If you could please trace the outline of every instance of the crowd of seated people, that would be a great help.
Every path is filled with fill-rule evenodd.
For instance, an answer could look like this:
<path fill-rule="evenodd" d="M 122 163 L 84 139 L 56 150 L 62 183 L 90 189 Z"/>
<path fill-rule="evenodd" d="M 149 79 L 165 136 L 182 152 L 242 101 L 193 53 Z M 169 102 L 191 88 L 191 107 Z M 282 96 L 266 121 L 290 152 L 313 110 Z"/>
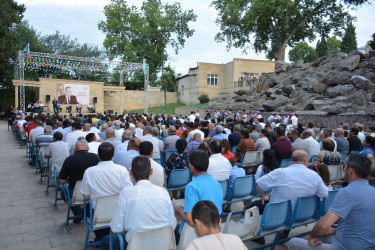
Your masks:
<path fill-rule="evenodd" d="M 252 115 L 237 111 L 232 113 L 227 110 L 200 117 L 196 111 L 187 116 L 128 114 L 51 115 L 19 113 L 12 122 L 14 132 L 18 130 L 35 147 L 45 147 L 45 158 L 51 158 L 52 164 L 61 165 L 60 182 L 68 184 L 71 196 L 77 181 L 82 180 L 80 191 L 85 199 L 90 199 L 94 205 L 99 197 L 118 194 L 119 198 L 110 226 L 113 232 L 127 232 L 124 238 L 126 245 L 130 240 L 132 234 L 140 230 L 162 227 L 168 225 L 173 227 L 178 241 L 184 225 L 192 226 L 201 238 L 192 242 L 188 249 L 198 249 L 202 246 L 224 249 L 228 246 L 243 247 L 236 237 L 231 238 L 220 234 L 218 216 L 223 214 L 223 194 L 219 181 L 229 180 L 231 188 L 237 179 L 246 175 L 240 164 L 247 151 L 258 151 L 263 157 L 250 172 L 255 175 L 258 196 L 249 206 L 259 206 L 261 213 L 267 204 L 291 199 L 293 209 L 297 198 L 315 195 L 324 199 L 335 184 L 330 179 L 329 166 L 338 166 L 343 174 L 340 178 L 343 182 L 336 185 L 340 189 L 332 208 L 318 224 L 322 226 L 314 229 L 307 243 L 294 240 L 287 246 L 293 249 L 302 249 L 321 244 L 317 237 L 336 234 L 333 241 L 337 249 L 346 244 L 353 249 L 360 249 L 362 245 L 374 246 L 375 230 L 365 225 L 358 217 L 359 212 L 369 222 L 374 216 L 368 209 L 375 206 L 375 198 L 367 199 L 365 197 L 375 197 L 375 190 L 366 179 L 375 179 L 374 168 L 369 159 L 374 158 L 375 132 L 365 137 L 363 124 L 345 125 L 335 128 L 315 128 L 310 122 L 305 128 L 294 111 L 283 119 L 275 112 L 268 117 L 257 110 Z M 168 194 L 166 187 L 172 171 L 178 169 L 190 169 L 192 179 L 183 191 Z M 108 247 L 108 229 L 95 231 L 95 242 L 103 242 L 103 248 Z M 85 208 L 76 206 L 72 208 L 74 215 L 82 215 Z M 336 232 L 325 226 L 334 224 L 333 219 L 340 221 Z M 183 203 L 173 206 L 172 198 L 184 198 Z M 279 167 L 284 160 L 291 160 L 291 165 L 286 168 Z M 353 199 L 353 204 L 344 204 L 344 199 Z M 353 198 L 356 192 L 362 193 L 357 197 Z M 348 231 L 356 231 L 350 237 Z M 289 232 L 284 232 L 283 238 L 287 237 Z M 358 226 L 351 229 L 351 223 Z M 76 224 L 83 219 L 75 219 Z M 271 189 L 270 195 L 264 194 Z"/>

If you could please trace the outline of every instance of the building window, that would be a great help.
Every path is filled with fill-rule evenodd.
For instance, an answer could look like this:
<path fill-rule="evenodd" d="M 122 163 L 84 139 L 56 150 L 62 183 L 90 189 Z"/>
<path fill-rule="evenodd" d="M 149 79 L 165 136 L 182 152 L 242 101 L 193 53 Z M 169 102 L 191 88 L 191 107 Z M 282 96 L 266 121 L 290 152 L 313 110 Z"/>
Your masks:
<path fill-rule="evenodd" d="M 197 83 L 197 75 L 193 75 L 193 84 L 196 85 Z"/>
<path fill-rule="evenodd" d="M 210 85 L 218 85 L 218 75 L 216 74 L 208 74 L 207 77 L 207 84 Z"/>

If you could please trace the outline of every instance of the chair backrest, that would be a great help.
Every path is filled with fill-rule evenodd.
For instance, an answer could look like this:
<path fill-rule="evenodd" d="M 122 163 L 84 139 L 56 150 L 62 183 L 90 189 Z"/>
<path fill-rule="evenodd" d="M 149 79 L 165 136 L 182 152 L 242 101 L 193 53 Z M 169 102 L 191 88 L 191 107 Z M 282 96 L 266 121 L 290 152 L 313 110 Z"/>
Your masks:
<path fill-rule="evenodd" d="M 228 197 L 230 191 L 230 187 L 229 178 L 228 180 L 224 180 L 220 181 L 219 182 L 222 188 L 223 194 L 223 200 L 226 200 Z"/>
<path fill-rule="evenodd" d="M 233 186 L 230 199 L 237 198 L 241 198 L 250 195 L 254 194 L 255 180 L 254 175 L 246 175 L 248 176 L 238 177 L 236 178 L 233 184 Z"/>
<path fill-rule="evenodd" d="M 164 158 L 166 162 L 166 160 L 171 154 L 178 152 L 176 151 L 166 151 L 165 154 Z"/>
<path fill-rule="evenodd" d="M 154 161 L 161 165 L 162 165 L 162 159 L 160 158 L 156 158 L 158 159 L 153 159 Z"/>
<path fill-rule="evenodd" d="M 258 164 L 262 163 L 263 161 L 263 156 L 264 158 L 263 153 L 263 151 L 259 151 L 258 154 Z"/>
<path fill-rule="evenodd" d="M 355 151 L 353 150 L 349 152 L 349 155 L 354 154 L 359 154 L 360 151 Z"/>
<path fill-rule="evenodd" d="M 320 216 L 322 216 L 326 213 L 333 202 L 338 192 L 338 190 L 333 190 L 328 192 L 328 197 L 323 199 L 321 203 L 320 214 Z"/>
<path fill-rule="evenodd" d="M 186 168 L 187 169 L 173 169 L 170 173 L 167 186 L 167 189 L 176 188 L 182 188 L 186 186 L 190 181 L 191 179 L 190 169 Z"/>
<path fill-rule="evenodd" d="M 280 163 L 279 168 L 285 168 L 291 165 L 292 165 L 292 160 L 290 159 L 282 159 Z"/>
<path fill-rule="evenodd" d="M 55 165 L 54 168 L 54 182 L 56 186 L 56 189 L 59 183 L 59 168 L 57 166 L 59 165 Z"/>
<path fill-rule="evenodd" d="M 340 153 L 341 157 L 341 161 L 343 165 L 348 154 L 348 152 L 342 152 Z"/>
<path fill-rule="evenodd" d="M 236 154 L 237 145 L 236 145 L 232 147 L 232 153 L 235 154 Z"/>
<path fill-rule="evenodd" d="M 80 180 L 78 181 L 77 181 L 74 187 L 73 194 L 71 198 L 73 206 L 74 205 L 82 205 L 84 203 L 84 199 L 82 194 L 80 192 L 80 187 L 82 183 L 82 181 Z"/>
<path fill-rule="evenodd" d="M 315 196 L 305 197 L 299 197 L 296 202 L 296 204 L 294 208 L 293 215 L 290 226 L 293 227 L 303 224 L 309 223 L 314 221 L 318 219 L 319 210 L 320 202 L 320 198 L 314 195 Z"/>
<path fill-rule="evenodd" d="M 318 155 L 312 155 L 310 158 L 309 162 L 312 163 L 316 160 L 317 156 Z"/>
<path fill-rule="evenodd" d="M 175 240 L 174 231 L 172 227 L 168 225 L 160 228 L 146 230 L 138 231 L 132 234 L 130 241 L 128 245 L 128 250 L 150 249 L 159 250 L 176 250 L 176 244 Z"/>
<path fill-rule="evenodd" d="M 93 228 L 101 227 L 103 226 L 107 226 L 110 224 L 114 210 L 115 209 L 118 197 L 118 193 L 114 195 L 108 196 L 104 196 L 100 197 L 97 199 L 93 217 Z"/>
<path fill-rule="evenodd" d="M 328 165 L 328 169 L 330 173 L 330 182 L 336 182 L 340 179 L 341 175 L 341 171 L 342 167 L 339 165 Z"/>
<path fill-rule="evenodd" d="M 287 201 L 272 203 L 268 203 L 265 208 L 261 220 L 260 225 L 260 229 L 258 232 L 258 236 L 262 235 L 266 235 L 274 232 L 280 230 L 287 229 L 289 228 L 289 224 L 291 217 L 292 212 L 291 201 L 287 199 Z"/>
<path fill-rule="evenodd" d="M 243 160 L 241 165 L 243 166 L 241 167 L 248 166 L 256 165 L 258 161 L 258 152 L 256 151 L 248 151 L 244 156 Z"/>
<path fill-rule="evenodd" d="M 179 243 L 177 247 L 178 250 L 185 250 L 194 239 L 198 238 L 198 236 L 195 231 L 193 227 L 192 227 L 186 223 L 185 223 L 182 230 L 180 237 Z"/>

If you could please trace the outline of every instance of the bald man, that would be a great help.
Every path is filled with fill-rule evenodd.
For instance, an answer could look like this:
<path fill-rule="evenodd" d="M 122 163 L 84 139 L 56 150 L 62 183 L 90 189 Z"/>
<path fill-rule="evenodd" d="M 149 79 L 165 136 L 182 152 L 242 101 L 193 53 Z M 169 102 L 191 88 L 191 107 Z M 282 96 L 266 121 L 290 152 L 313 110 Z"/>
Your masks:
<path fill-rule="evenodd" d="M 193 138 L 191 142 L 189 142 L 186 148 L 186 151 L 190 154 L 195 151 L 198 150 L 199 145 L 203 142 L 200 141 L 202 140 L 201 135 L 200 133 L 197 133 L 193 135 Z"/>
<path fill-rule="evenodd" d="M 176 134 L 176 128 L 174 126 L 170 126 L 168 130 L 168 135 L 164 140 L 164 151 L 177 151 L 176 146 L 176 141 L 181 138 L 177 135 Z"/>
<path fill-rule="evenodd" d="M 322 197 L 328 197 L 328 189 L 323 182 L 320 176 L 314 171 L 308 169 L 309 163 L 309 156 L 307 152 L 300 150 L 295 150 L 292 155 L 292 165 L 286 168 L 278 168 L 261 177 L 256 182 L 259 195 L 264 203 L 265 199 L 264 196 L 264 191 L 273 188 L 270 198 L 270 203 L 284 201 L 290 199 L 292 203 L 292 208 L 294 208 L 296 201 L 298 197 L 307 197 L 315 195 Z"/>
<path fill-rule="evenodd" d="M 344 134 L 344 130 L 341 128 L 337 128 L 334 133 L 335 138 L 333 139 L 336 141 L 337 145 L 337 151 L 341 153 L 345 152 L 349 152 L 349 142 L 345 139 Z"/>

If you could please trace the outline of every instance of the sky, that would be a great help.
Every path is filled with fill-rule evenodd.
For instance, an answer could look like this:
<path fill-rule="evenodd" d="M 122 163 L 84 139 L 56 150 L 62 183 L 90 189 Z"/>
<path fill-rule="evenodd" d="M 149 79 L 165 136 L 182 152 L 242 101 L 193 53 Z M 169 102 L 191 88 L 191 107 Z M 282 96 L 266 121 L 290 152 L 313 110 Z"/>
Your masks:
<path fill-rule="evenodd" d="M 105 34 L 98 29 L 98 23 L 105 20 L 105 16 L 103 11 L 105 5 L 110 3 L 110 0 L 15 0 L 19 3 L 23 3 L 26 7 L 24 15 L 24 19 L 28 20 L 29 24 L 44 35 L 54 33 L 58 30 L 61 34 L 70 35 L 71 38 L 77 38 L 80 43 L 90 43 L 96 45 L 104 50 L 103 45 Z M 189 69 L 197 66 L 197 62 L 224 63 L 229 62 L 236 58 L 258 59 L 267 60 L 264 53 L 256 54 L 254 50 L 250 50 L 245 54 L 239 49 L 233 48 L 227 51 L 225 42 L 221 43 L 217 43 L 214 38 L 219 29 L 215 22 L 217 15 L 216 9 L 210 6 L 211 1 L 205 0 L 186 0 L 180 1 L 183 10 L 192 9 L 197 16 L 197 21 L 189 24 L 191 28 L 195 30 L 194 35 L 186 40 L 184 48 L 176 55 L 171 47 L 167 51 L 170 58 L 168 62 L 175 69 L 177 73 L 187 74 Z M 356 27 L 358 47 L 364 46 L 375 30 L 373 29 L 375 21 L 375 1 L 371 0 L 373 4 L 364 6 L 350 12 L 357 17 L 357 21 L 354 23 Z M 141 0 L 129 0 L 128 4 L 140 7 L 142 2 Z M 163 3 L 168 2 L 173 4 L 177 0 L 162 0 Z M 315 47 L 316 41 L 310 44 Z M 31 43 L 30 47 L 33 52 Z"/>

